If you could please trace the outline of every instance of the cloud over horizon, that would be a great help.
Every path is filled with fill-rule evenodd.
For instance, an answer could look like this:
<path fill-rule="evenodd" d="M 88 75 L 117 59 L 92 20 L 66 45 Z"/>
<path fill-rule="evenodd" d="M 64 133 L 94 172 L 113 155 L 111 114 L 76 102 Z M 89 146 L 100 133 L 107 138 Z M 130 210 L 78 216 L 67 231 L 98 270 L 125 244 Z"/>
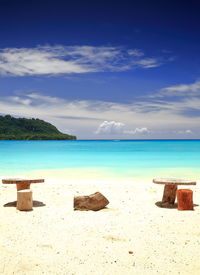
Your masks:
<path fill-rule="evenodd" d="M 131 129 L 127 129 L 125 124 L 120 122 L 112 121 L 105 121 L 100 124 L 95 132 L 95 134 L 99 135 L 104 134 L 112 135 L 115 134 L 129 135 L 133 136 L 139 134 L 146 134 L 150 133 L 150 130 L 147 128 L 146 127 L 136 128 L 133 130 Z"/>
<path fill-rule="evenodd" d="M 123 133 L 125 124 L 120 122 L 110 121 L 104 121 L 104 122 L 100 124 L 95 132 L 95 134 L 119 134 Z"/>
<path fill-rule="evenodd" d="M 140 68 L 147 69 L 157 67 L 161 65 L 159 58 L 145 57 L 145 54 L 139 49 L 126 49 L 122 47 L 102 46 L 94 47 L 96 46 L 38 46 L 34 48 L 8 48 L 0 49 L 0 76 L 16 76 L 39 75 L 77 74 L 99 72 L 115 72 L 126 71 L 132 69 Z"/>
<path fill-rule="evenodd" d="M 26 94 L 17 93 L 12 96 L 5 96 L 0 98 L 0 106 L 1 114 L 8 114 L 16 116 L 35 117 L 42 119 L 54 124 L 62 131 L 68 129 L 70 133 L 78 136 L 78 138 L 105 138 L 109 136 L 112 138 L 129 138 L 133 137 L 144 138 L 148 135 L 148 138 L 155 138 L 164 137 L 166 138 L 187 136 L 197 137 L 200 133 L 199 125 L 200 123 L 200 115 L 191 116 L 189 112 L 192 108 L 200 112 L 200 99 L 192 97 L 182 99 L 178 101 L 170 101 L 154 98 L 143 100 L 139 97 L 137 101 L 126 103 L 120 103 L 108 101 L 86 100 L 72 100 L 61 98 L 56 96 L 52 96 L 31 92 Z"/>

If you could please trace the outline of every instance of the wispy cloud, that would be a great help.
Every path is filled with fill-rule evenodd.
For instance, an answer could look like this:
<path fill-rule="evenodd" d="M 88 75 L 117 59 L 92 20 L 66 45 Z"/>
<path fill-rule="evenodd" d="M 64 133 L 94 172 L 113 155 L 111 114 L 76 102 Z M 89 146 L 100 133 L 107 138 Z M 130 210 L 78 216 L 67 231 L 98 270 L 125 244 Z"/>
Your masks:
<path fill-rule="evenodd" d="M 151 68 L 158 67 L 162 65 L 161 61 L 157 60 L 159 59 L 153 58 L 145 58 L 135 61 L 135 65 L 136 64 L 139 66 L 143 68 L 147 68 L 145 69 Z"/>
<path fill-rule="evenodd" d="M 187 84 L 183 84 L 166 87 L 161 89 L 157 92 L 153 93 L 148 96 L 142 97 L 137 101 L 135 107 L 137 110 L 137 112 L 145 112 L 153 114 L 153 113 L 158 114 L 164 113 L 168 114 L 168 119 L 172 114 L 175 115 L 184 116 L 182 121 L 186 121 L 189 117 L 193 117 L 197 121 L 200 117 L 200 80 L 198 80 L 193 83 Z M 182 129 L 180 133 L 190 134 L 191 133 L 186 131 Z M 173 120 L 169 123 L 173 124 Z"/>
<path fill-rule="evenodd" d="M 151 95 L 149 96 L 153 98 L 174 97 L 187 97 L 196 96 L 200 96 L 200 80 L 198 80 L 193 83 L 189 84 L 181 84 L 167 87 L 163 88 L 158 92 Z"/>
<path fill-rule="evenodd" d="M 140 49 L 126 49 L 122 47 L 107 47 L 101 46 L 97 47 L 91 46 L 40 46 L 33 48 L 8 48 L 0 49 L 0 76 L 15 76 L 38 75 L 76 74 L 95 72 L 124 71 L 140 67 L 146 69 L 160 66 L 161 64 L 158 58 L 147 57 Z"/>
<path fill-rule="evenodd" d="M 132 50 L 128 50 L 128 54 L 132 56 L 136 56 L 139 57 L 144 56 L 144 52 L 143 52 L 139 49 L 130 49 Z"/>
<path fill-rule="evenodd" d="M 140 127 L 142 128 L 136 128 L 133 130 L 125 130 L 124 133 L 127 134 L 133 135 L 140 134 L 145 134 L 145 135 L 150 133 L 151 132 L 148 128 L 144 127 Z"/>
<path fill-rule="evenodd" d="M 192 131 L 189 129 L 185 130 L 181 130 L 175 131 L 179 134 L 185 134 L 183 135 L 187 134 L 185 135 L 190 135 L 194 134 L 193 131 Z"/>

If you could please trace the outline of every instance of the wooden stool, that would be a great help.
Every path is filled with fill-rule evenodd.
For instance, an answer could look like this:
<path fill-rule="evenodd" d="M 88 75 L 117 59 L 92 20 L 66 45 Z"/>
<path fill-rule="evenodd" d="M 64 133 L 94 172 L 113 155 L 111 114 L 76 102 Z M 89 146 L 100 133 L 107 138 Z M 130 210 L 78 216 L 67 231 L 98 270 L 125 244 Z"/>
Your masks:
<path fill-rule="evenodd" d="M 21 190 L 17 191 L 17 209 L 21 211 L 28 211 L 32 210 L 33 203 L 32 196 L 32 191 L 29 189 L 23 189 L 25 190 Z"/>
<path fill-rule="evenodd" d="M 178 209 L 179 210 L 193 210 L 193 191 L 189 189 L 180 189 L 176 191 L 177 195 Z"/>
<path fill-rule="evenodd" d="M 196 182 L 192 181 L 185 180 L 181 179 L 163 178 L 158 178 L 160 179 L 153 179 L 153 182 L 157 184 L 163 184 L 165 185 L 163 195 L 163 197 L 161 202 L 157 202 L 156 205 L 160 207 L 164 207 L 169 208 L 174 207 L 174 203 L 176 198 L 176 193 L 178 185 L 196 185 Z"/>

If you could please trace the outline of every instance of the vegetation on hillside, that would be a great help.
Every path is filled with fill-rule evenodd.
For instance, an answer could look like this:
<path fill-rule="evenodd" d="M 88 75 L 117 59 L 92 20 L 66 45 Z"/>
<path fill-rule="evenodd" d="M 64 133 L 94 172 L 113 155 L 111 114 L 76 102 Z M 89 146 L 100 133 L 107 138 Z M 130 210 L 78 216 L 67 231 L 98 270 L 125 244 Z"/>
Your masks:
<path fill-rule="evenodd" d="M 77 137 L 66 134 L 60 132 L 56 127 L 49 123 L 39 119 L 31 118 L 33 119 L 21 118 L 15 118 L 9 115 L 5 115 L 7 116 L 0 116 L 0 140 L 75 140 L 76 138 Z"/>

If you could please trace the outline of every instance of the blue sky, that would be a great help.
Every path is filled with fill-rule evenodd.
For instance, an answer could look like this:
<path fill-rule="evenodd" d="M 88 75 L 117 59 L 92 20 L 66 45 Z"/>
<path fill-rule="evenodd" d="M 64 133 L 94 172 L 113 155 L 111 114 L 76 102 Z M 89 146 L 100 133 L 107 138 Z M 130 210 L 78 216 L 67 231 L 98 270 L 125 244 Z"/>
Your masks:
<path fill-rule="evenodd" d="M 199 17 L 200 3 L 196 1 L 185 1 L 113 0 L 80 1 L 42 0 L 0 0 L 0 111 L 2 115 L 9 114 L 19 117 L 36 117 L 52 123 L 58 127 L 61 131 L 75 135 L 80 139 L 121 138 L 133 139 L 144 138 L 200 138 L 200 34 L 200 21 Z"/>

